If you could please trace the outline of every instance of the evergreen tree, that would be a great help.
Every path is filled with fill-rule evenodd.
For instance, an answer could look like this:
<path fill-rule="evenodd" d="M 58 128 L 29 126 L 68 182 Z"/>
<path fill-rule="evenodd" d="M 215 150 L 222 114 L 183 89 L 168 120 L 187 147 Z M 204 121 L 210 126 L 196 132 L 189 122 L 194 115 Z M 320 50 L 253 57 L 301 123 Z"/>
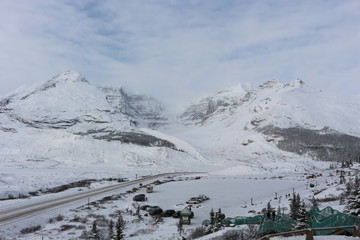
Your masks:
<path fill-rule="evenodd" d="M 112 220 L 110 220 L 109 225 L 109 230 L 108 228 L 109 233 L 108 231 L 109 240 L 115 239 L 112 237 L 114 237 L 114 233 L 113 229 L 114 225 Z"/>
<path fill-rule="evenodd" d="M 294 220 L 296 221 L 298 219 L 300 206 L 301 198 L 300 200 L 300 195 L 298 194 L 293 193 L 293 196 L 290 203 L 290 217 Z"/>
<path fill-rule="evenodd" d="M 122 216 L 120 212 L 118 218 L 118 219 L 116 223 L 116 227 L 115 225 L 116 231 L 115 240 L 120 240 L 124 239 L 124 237 L 125 235 L 123 230 L 125 225 L 125 221 L 124 221 Z"/>
<path fill-rule="evenodd" d="M 267 205 L 267 212 L 272 212 L 272 207 L 270 201 L 269 201 Z"/>
<path fill-rule="evenodd" d="M 212 226 L 215 222 L 215 216 L 214 218 L 215 214 L 213 210 L 214 209 L 211 209 L 210 214 L 210 223 Z"/>
<path fill-rule="evenodd" d="M 97 227 L 96 221 L 94 219 L 90 235 L 90 239 L 94 239 L 98 240 L 100 239 L 99 236 L 98 232 Z"/>
<path fill-rule="evenodd" d="M 351 191 L 353 188 L 353 182 L 351 178 L 349 178 L 348 182 L 346 184 L 345 194 L 348 196 L 350 195 Z"/>
<path fill-rule="evenodd" d="M 206 232 L 208 234 L 216 232 L 223 228 L 223 220 L 225 219 L 225 215 L 223 214 L 222 213 L 220 207 L 218 211 L 219 212 L 214 213 L 213 209 L 211 209 L 210 214 L 210 225 L 207 227 Z"/>
<path fill-rule="evenodd" d="M 223 213 L 222 215 L 221 210 L 220 207 L 217 213 L 216 211 L 215 217 L 215 221 L 214 232 L 219 231 L 223 226 L 223 217 L 222 219 Z"/>
<path fill-rule="evenodd" d="M 305 229 L 309 227 L 309 216 L 307 211 L 306 210 L 305 204 L 303 200 L 300 204 L 298 213 L 297 220 L 296 218 L 297 223 L 295 227 L 296 231 L 297 230 Z"/>
<path fill-rule="evenodd" d="M 350 192 L 348 199 L 348 203 L 345 211 L 351 214 L 356 216 L 360 215 L 360 180 L 356 175 L 356 177 L 352 185 L 352 189 L 351 187 Z"/>

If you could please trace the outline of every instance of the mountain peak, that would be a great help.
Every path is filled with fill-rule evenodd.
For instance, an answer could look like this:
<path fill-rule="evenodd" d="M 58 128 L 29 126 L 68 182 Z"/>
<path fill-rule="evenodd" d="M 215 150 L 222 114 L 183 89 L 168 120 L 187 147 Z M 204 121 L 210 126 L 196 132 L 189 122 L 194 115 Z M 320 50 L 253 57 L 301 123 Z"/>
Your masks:
<path fill-rule="evenodd" d="M 82 82 L 89 83 L 79 72 L 73 71 L 67 71 L 62 73 L 58 75 L 49 80 L 52 82 L 73 82 L 71 83 L 78 82 Z"/>
<path fill-rule="evenodd" d="M 294 80 L 291 82 L 285 85 L 285 87 L 298 88 L 300 88 L 305 85 L 304 81 L 300 79 L 295 79 L 297 80 Z"/>
<path fill-rule="evenodd" d="M 273 80 L 269 80 L 264 83 L 260 85 L 259 86 L 260 89 L 271 88 L 278 86 L 281 86 L 282 84 L 281 82 L 275 79 L 271 79 Z"/>
<path fill-rule="evenodd" d="M 89 83 L 79 72 L 73 71 L 67 71 L 53 77 L 49 80 L 44 83 L 34 87 L 30 87 L 28 92 L 23 96 L 19 99 L 23 100 L 36 93 L 46 91 L 49 89 L 54 88 L 59 84 L 68 83 L 84 83 L 89 84 Z"/>

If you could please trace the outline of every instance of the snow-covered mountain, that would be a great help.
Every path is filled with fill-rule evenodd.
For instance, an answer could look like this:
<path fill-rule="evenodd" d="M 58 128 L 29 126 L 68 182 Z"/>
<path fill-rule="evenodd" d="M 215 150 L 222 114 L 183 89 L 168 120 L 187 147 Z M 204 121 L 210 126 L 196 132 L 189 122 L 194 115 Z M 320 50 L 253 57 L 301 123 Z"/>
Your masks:
<path fill-rule="evenodd" d="M 221 157 L 232 159 L 249 159 L 289 157 L 286 152 L 291 152 L 311 158 L 325 160 L 357 160 L 360 156 L 360 119 L 356 116 L 360 116 L 360 103 L 352 102 L 346 102 L 336 97 L 308 87 L 301 79 L 285 84 L 272 79 L 256 88 L 252 88 L 246 85 L 240 85 L 220 92 L 212 96 L 204 98 L 188 107 L 180 117 L 183 123 L 191 130 L 184 134 L 206 136 L 205 140 L 201 138 L 195 143 L 203 148 L 216 153 L 210 155 L 217 155 L 221 152 Z"/>
<path fill-rule="evenodd" d="M 64 166 L 83 166 L 94 164 L 105 164 L 124 167 L 135 167 L 165 165 L 172 161 L 174 167 L 183 164 L 179 161 L 189 161 L 200 162 L 204 160 L 200 154 L 189 145 L 178 139 L 142 127 L 162 125 L 167 122 L 162 105 L 152 98 L 141 95 L 133 95 L 125 92 L 122 88 L 100 87 L 93 86 L 83 77 L 79 73 L 69 71 L 56 76 L 45 82 L 18 89 L 2 98 L 0 102 L 0 144 L 1 148 L 0 155 L 2 165 L 37 166 L 47 167 Z"/>
<path fill-rule="evenodd" d="M 78 73 L 69 71 L 56 76 L 45 82 L 18 89 L 0 99 L 0 157 L 2 166 L 59 167 L 96 165 L 129 168 L 155 168 L 162 166 L 168 170 L 203 170 L 238 165 L 240 171 L 266 170 L 277 168 L 281 162 L 283 170 L 293 170 L 295 165 L 309 164 L 310 159 L 331 160 L 357 160 L 360 156 L 360 110 L 360 104 L 356 101 L 348 102 L 309 87 L 300 80 L 296 80 L 287 84 L 272 80 L 254 88 L 247 84 L 241 84 L 200 100 L 189 106 L 179 117 L 180 122 L 169 120 L 165 110 L 160 102 L 150 97 L 126 92 L 122 87 L 94 86 Z"/>

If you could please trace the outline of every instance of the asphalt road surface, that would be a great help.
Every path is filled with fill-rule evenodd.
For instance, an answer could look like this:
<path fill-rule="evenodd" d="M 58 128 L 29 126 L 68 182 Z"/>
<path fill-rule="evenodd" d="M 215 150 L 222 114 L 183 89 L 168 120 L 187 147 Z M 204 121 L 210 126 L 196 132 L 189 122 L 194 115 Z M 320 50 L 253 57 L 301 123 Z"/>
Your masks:
<path fill-rule="evenodd" d="M 81 200 L 85 200 L 89 198 L 93 198 L 99 195 L 110 193 L 116 190 L 121 190 L 124 188 L 131 186 L 135 186 L 146 181 L 157 179 L 163 177 L 176 175 L 183 174 L 192 174 L 189 172 L 181 172 L 177 173 L 167 173 L 159 174 L 151 176 L 147 176 L 136 180 L 125 182 L 109 186 L 95 189 L 84 191 L 70 195 L 58 197 L 55 197 L 49 200 L 38 201 L 38 202 L 4 209 L 0 209 L 0 225 L 9 223 L 17 220 L 26 218 L 34 216 L 51 209 L 55 208 L 74 202 Z"/>

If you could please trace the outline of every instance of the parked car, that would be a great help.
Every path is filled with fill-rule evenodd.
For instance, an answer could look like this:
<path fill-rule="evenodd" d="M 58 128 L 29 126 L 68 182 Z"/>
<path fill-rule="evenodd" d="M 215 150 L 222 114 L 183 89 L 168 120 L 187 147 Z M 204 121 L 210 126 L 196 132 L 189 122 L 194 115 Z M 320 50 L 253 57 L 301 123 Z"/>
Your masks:
<path fill-rule="evenodd" d="M 141 211 L 142 210 L 147 210 L 145 209 L 151 206 L 149 205 L 144 205 L 140 206 Z"/>
<path fill-rule="evenodd" d="M 198 198 L 202 200 L 203 201 L 211 199 L 207 196 L 203 194 L 201 194 L 201 196 L 200 194 Z"/>
<path fill-rule="evenodd" d="M 146 201 L 146 199 L 145 194 L 139 194 L 133 197 L 133 201 Z"/>
<path fill-rule="evenodd" d="M 180 218 L 181 216 L 181 211 L 177 211 L 171 216 L 175 218 Z M 190 218 L 193 218 L 194 217 L 194 213 L 192 210 L 191 213 Z"/>
<path fill-rule="evenodd" d="M 198 201 L 200 200 L 196 197 L 192 197 L 187 201 L 185 202 L 188 204 L 197 204 L 201 202 L 202 201 Z"/>
<path fill-rule="evenodd" d="M 180 216 L 181 211 L 177 211 L 171 216 L 175 218 L 180 218 L 181 214 Z"/>
<path fill-rule="evenodd" d="M 152 206 L 146 205 L 148 206 L 144 209 L 147 211 L 149 211 L 150 209 L 157 208 L 161 208 L 158 206 Z"/>
<path fill-rule="evenodd" d="M 160 215 L 164 212 L 163 211 L 160 207 L 153 207 L 155 208 L 150 208 L 148 211 L 149 215 Z"/>
<path fill-rule="evenodd" d="M 169 210 L 165 210 L 162 214 L 163 217 L 170 217 L 174 215 L 176 213 L 175 210 L 171 209 L 167 209 Z"/>

